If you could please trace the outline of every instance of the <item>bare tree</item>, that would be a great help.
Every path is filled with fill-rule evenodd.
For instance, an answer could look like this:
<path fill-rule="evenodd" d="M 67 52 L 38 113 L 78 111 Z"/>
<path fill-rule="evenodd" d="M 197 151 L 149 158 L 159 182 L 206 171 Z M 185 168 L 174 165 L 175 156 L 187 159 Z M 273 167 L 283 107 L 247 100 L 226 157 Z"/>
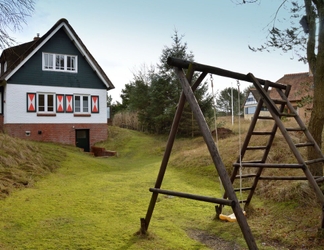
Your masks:
<path fill-rule="evenodd" d="M 284 52 L 292 51 L 297 55 L 299 60 L 309 64 L 309 67 L 313 74 L 314 78 L 314 86 L 313 107 L 310 120 L 308 127 L 310 132 L 320 147 L 322 146 L 322 135 L 324 123 L 324 114 L 323 110 L 324 104 L 324 19 L 324 1 L 320 0 L 283 0 L 278 3 L 278 7 L 273 19 L 269 26 L 269 35 L 266 43 L 257 48 L 249 46 L 252 51 L 269 51 L 269 49 L 278 49 Z M 323 167 L 321 163 L 311 165 L 310 170 L 314 176 L 323 176 Z M 261 4 L 261 0 L 231 0 L 238 4 L 257 3 Z M 290 11 L 290 19 L 286 19 L 279 20 L 278 15 L 280 11 Z M 309 147 L 308 154 L 309 158 L 313 159 L 318 157 L 313 147 Z"/>
<path fill-rule="evenodd" d="M 9 34 L 9 30 L 10 31 L 14 32 L 22 29 L 22 24 L 26 24 L 26 17 L 30 16 L 34 9 L 34 0 L 0 0 L 0 49 L 4 49 L 11 46 L 15 43 L 15 39 Z"/>

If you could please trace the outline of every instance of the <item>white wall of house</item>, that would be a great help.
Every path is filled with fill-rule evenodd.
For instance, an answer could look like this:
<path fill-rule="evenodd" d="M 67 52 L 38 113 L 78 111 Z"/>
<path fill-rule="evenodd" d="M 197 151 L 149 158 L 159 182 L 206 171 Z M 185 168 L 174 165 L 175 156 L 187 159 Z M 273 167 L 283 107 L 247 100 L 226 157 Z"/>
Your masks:
<path fill-rule="evenodd" d="M 244 105 L 244 119 L 250 120 L 253 116 L 255 112 L 257 104 L 257 102 L 252 93 L 251 91 L 248 96 Z"/>
<path fill-rule="evenodd" d="M 29 85 L 20 85 L 7 83 L 5 87 L 5 95 L 3 96 L 4 104 L 4 124 L 33 123 L 43 123 L 47 124 L 64 123 L 106 123 L 107 121 L 106 103 L 107 93 L 105 89 L 76 88 L 62 87 L 57 87 Z M 99 96 L 99 113 L 88 113 L 92 116 L 86 117 L 78 117 L 74 116 L 74 113 L 56 113 L 55 116 L 38 116 L 36 112 L 27 112 L 27 93 L 37 93 L 40 92 L 45 93 L 65 94 L 72 95 L 74 94 L 95 95 Z"/>

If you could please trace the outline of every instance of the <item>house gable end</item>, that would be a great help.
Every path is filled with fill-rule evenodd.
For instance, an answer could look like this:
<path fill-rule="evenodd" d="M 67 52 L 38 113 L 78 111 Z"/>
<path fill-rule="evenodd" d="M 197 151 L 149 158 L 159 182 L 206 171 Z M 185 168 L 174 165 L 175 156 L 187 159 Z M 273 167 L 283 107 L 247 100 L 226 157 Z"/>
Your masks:
<path fill-rule="evenodd" d="M 100 66 L 88 50 L 66 19 L 60 19 L 44 36 L 38 37 L 32 42 L 16 46 L 17 49 L 26 48 L 23 52 L 19 53 L 19 58 L 11 64 L 6 72 L 2 72 L 0 79 L 0 81 L 6 81 L 10 80 L 13 75 L 26 64 L 28 60 L 36 54 L 40 52 L 42 47 L 54 37 L 57 32 L 61 30 L 65 31 L 66 35 L 70 39 L 70 43 L 73 43 L 78 50 L 82 57 L 87 61 L 89 65 L 92 69 L 95 74 L 100 78 L 106 89 L 113 89 L 114 86 Z M 30 45 L 27 49 L 26 45 Z M 6 49 L 11 50 L 12 48 Z"/>
<path fill-rule="evenodd" d="M 47 42 L 20 68 L 11 76 L 8 82 L 14 84 L 24 84 L 39 85 L 54 86 L 86 88 L 106 89 L 106 86 L 89 64 L 85 57 L 80 52 L 73 41 L 71 41 L 64 28 L 60 28 Z M 77 56 L 78 69 L 77 73 L 52 71 L 44 71 L 42 65 L 44 52 L 47 53 L 60 54 L 73 55 Z"/>

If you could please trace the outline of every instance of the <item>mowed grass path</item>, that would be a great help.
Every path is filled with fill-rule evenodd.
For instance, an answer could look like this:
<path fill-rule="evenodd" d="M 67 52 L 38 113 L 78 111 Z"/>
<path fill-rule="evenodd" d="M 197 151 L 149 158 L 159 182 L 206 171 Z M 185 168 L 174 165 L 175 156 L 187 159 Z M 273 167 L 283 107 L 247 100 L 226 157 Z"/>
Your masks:
<path fill-rule="evenodd" d="M 0 200 L 0 250 L 19 249 L 209 249 L 202 244 L 192 239 L 186 234 L 189 229 L 212 230 L 218 222 L 213 220 L 214 212 L 213 204 L 160 195 L 149 228 L 149 234 L 146 238 L 136 235 L 140 227 L 140 218 L 145 216 L 151 195 L 148 189 L 154 186 L 164 150 L 165 141 L 133 131 L 123 130 L 123 135 L 107 143 L 111 150 L 116 149 L 119 153 L 119 157 L 103 158 L 96 158 L 74 149 L 67 148 L 67 157 L 61 168 L 41 180 L 33 187 L 15 192 L 4 200 Z M 211 180 L 187 174 L 172 168 L 168 168 L 163 184 L 164 188 L 173 190 L 218 197 L 220 197 L 219 185 Z M 237 224 L 231 224 L 231 233 L 237 242 L 246 245 Z"/>

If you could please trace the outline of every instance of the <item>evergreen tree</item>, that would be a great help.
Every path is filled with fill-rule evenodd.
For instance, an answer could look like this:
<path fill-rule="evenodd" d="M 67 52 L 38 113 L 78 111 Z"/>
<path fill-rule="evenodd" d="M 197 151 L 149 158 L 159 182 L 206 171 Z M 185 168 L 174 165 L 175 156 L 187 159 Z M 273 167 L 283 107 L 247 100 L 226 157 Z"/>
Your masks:
<path fill-rule="evenodd" d="M 172 68 L 167 63 L 167 57 L 173 57 L 193 61 L 193 52 L 187 53 L 187 44 L 182 42 L 183 37 L 178 35 L 176 30 L 174 36 L 172 36 L 173 42 L 171 47 L 165 46 L 160 57 L 160 62 L 157 66 L 158 72 L 152 69 L 147 72 L 142 71 L 134 75 L 134 81 L 125 85 L 125 89 L 122 90 L 121 99 L 126 110 L 138 112 L 138 117 L 143 129 L 149 132 L 161 134 L 169 132 L 171 127 L 176 109 L 182 89 L 181 85 Z M 198 127 L 196 122 L 192 118 L 192 113 L 188 105 L 186 105 L 180 123 L 179 134 L 186 136 L 198 134 Z M 195 92 L 196 98 L 201 107 L 203 113 L 208 116 L 212 116 L 212 96 L 207 94 L 207 83 L 203 83 Z M 195 75 L 194 80 L 198 77 Z"/>
<path fill-rule="evenodd" d="M 182 91 L 182 88 L 180 83 L 172 68 L 167 63 L 167 57 L 173 57 L 189 61 L 194 61 L 194 57 L 193 53 L 188 51 L 187 43 L 183 43 L 182 40 L 183 36 L 179 36 L 178 32 L 176 30 L 172 38 L 173 42 L 171 47 L 166 47 L 162 50 L 162 54 L 160 58 L 160 63 L 158 66 L 159 71 L 159 75 L 165 80 L 166 84 L 170 85 L 169 91 L 171 91 L 165 95 L 169 94 L 173 101 L 168 103 L 173 106 L 167 110 L 175 110 L 175 106 L 176 106 Z M 197 123 L 193 117 L 190 107 L 186 104 L 183 111 L 178 130 L 178 134 L 185 136 L 196 135 L 200 134 L 199 129 Z M 208 87 L 206 83 L 199 86 L 195 92 L 195 95 L 204 115 L 212 116 L 212 96 L 207 94 Z M 194 81 L 197 79 L 197 75 L 194 75 L 193 80 Z M 170 126 L 172 125 L 173 115 L 170 121 Z"/>

